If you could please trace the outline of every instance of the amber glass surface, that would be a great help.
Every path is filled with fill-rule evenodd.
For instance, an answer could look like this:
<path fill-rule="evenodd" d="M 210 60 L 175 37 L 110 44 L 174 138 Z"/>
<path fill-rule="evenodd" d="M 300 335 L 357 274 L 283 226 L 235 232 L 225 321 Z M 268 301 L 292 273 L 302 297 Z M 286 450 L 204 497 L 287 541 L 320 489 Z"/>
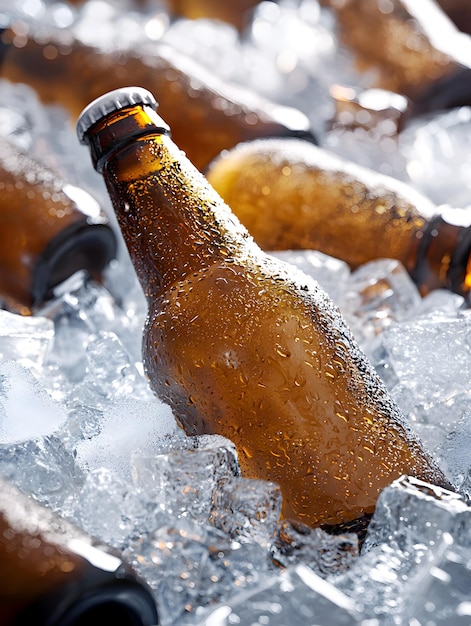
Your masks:
<path fill-rule="evenodd" d="M 337 309 L 316 283 L 274 261 L 261 251 L 225 203 L 169 137 L 155 132 L 132 142 L 125 140 L 122 112 L 111 114 L 90 131 L 90 139 L 112 127 L 115 138 L 123 132 L 123 148 L 115 148 L 104 164 L 103 174 L 131 257 L 149 302 L 149 316 L 145 330 L 143 358 L 152 388 L 171 406 L 187 434 L 218 433 L 231 439 L 236 445 L 244 475 L 278 481 L 283 491 L 283 515 L 313 525 L 351 520 L 373 510 L 379 491 L 396 477 L 405 473 L 440 482 L 444 479 L 403 423 L 401 414 L 352 337 Z"/>
<path fill-rule="evenodd" d="M 266 139 L 240 145 L 217 158 L 206 171 L 207 178 L 264 250 L 314 249 L 341 259 L 354 268 L 377 258 L 394 258 L 402 262 L 424 294 L 433 289 L 447 288 L 465 295 L 469 292 L 468 266 L 471 247 L 470 220 L 457 209 L 436 207 L 431 201 L 408 185 L 342 158 L 314 145 L 292 139 Z"/>
<path fill-rule="evenodd" d="M 205 18 L 218 19 L 231 24 L 240 30 L 246 25 L 249 14 L 261 0 L 235 0 L 223 2 L 220 0 L 164 0 L 164 3 L 173 14 L 191 19 Z"/>
<path fill-rule="evenodd" d="M 64 182 L 58 175 L 20 151 L 10 142 L 0 140 L 0 231 L 1 235 L 0 258 L 0 297 L 10 308 L 26 313 L 35 303 L 35 292 L 45 295 L 48 289 L 79 269 L 102 270 L 112 255 L 114 238 L 109 228 L 104 226 L 107 221 L 98 204 L 87 192 Z M 53 257 L 58 247 L 64 251 L 58 264 L 53 263 L 42 265 L 46 255 Z M 96 228 L 101 231 L 91 241 L 86 234 Z M 80 240 L 84 245 L 75 242 Z"/>
<path fill-rule="evenodd" d="M 412 100 L 419 99 L 434 82 L 458 71 L 464 66 L 469 68 L 469 52 L 470 42 L 466 43 L 464 48 L 455 26 L 433 0 L 389 0 L 385 3 L 378 0 L 329 0 L 327 3 L 333 11 L 337 19 L 341 39 L 356 54 L 359 70 L 372 70 L 376 72 L 373 76 L 376 85 L 409 96 Z"/>
<path fill-rule="evenodd" d="M 307 117 L 297 109 L 276 105 L 241 87 L 229 86 L 189 58 L 163 45 L 137 50 L 110 50 L 86 45 L 64 33 L 43 34 L 38 42 L 32 33 L 21 37 L 13 30 L 6 30 L 1 38 L 8 46 L 0 72 L 1 76 L 15 82 L 23 82 L 34 87 L 44 102 L 64 105 L 75 118 L 87 104 L 107 91 L 126 86 L 139 85 L 152 91 L 159 103 L 159 111 L 172 129 L 173 138 L 198 168 L 202 169 L 224 149 L 231 147 L 242 141 L 265 136 L 282 136 L 306 132 L 310 129 Z"/>
<path fill-rule="evenodd" d="M 396 258 L 412 268 L 415 262 L 414 253 L 422 230 L 436 210 L 431 202 L 404 184 L 343 159 L 319 147 L 295 140 L 271 140 L 267 139 L 240 145 L 215 160 L 206 172 L 208 180 L 229 205 L 260 246 L 266 250 L 301 249 L 315 249 L 344 260 L 354 268 L 379 257 Z"/>
<path fill-rule="evenodd" d="M 15 624 L 14 616 L 43 596 L 51 593 L 69 581 L 81 575 L 88 565 L 84 558 L 73 552 L 71 541 L 84 541 L 83 535 L 77 530 L 62 522 L 51 512 L 27 497 L 5 481 L 0 478 L 0 621 L 2 625 Z"/>

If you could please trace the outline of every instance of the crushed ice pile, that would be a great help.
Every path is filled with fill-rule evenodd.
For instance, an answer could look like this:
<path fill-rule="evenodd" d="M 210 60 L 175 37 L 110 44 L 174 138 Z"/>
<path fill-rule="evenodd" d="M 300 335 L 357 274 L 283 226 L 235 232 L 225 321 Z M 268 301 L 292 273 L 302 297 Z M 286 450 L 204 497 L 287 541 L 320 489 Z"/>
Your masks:
<path fill-rule="evenodd" d="M 278 521 L 282 497 L 277 484 L 241 478 L 234 444 L 218 436 L 186 438 L 176 426 L 171 410 L 149 391 L 140 360 L 141 330 L 147 306 L 123 246 L 100 286 L 79 273 L 57 288 L 54 299 L 32 317 L 22 317 L 0 309 L 0 473 L 23 490 L 121 552 L 153 589 L 163 626 L 191 624 L 200 626 L 267 625 L 406 624 L 471 624 L 471 417 L 471 311 L 462 296 L 439 290 L 422 299 L 400 262 L 385 259 L 370 263 L 353 272 L 341 261 L 316 252 L 285 252 L 277 254 L 315 277 L 337 303 L 362 346 L 414 428 L 456 488 L 455 494 L 403 477 L 382 492 L 361 553 L 356 534 L 332 536 L 320 530 Z M 91 35 L 89 17 L 100 15 L 101 35 L 160 38 L 192 55 L 227 79 L 243 82 L 276 100 L 295 105 L 309 115 L 325 147 L 408 181 L 436 202 L 465 207 L 471 206 L 469 134 L 471 130 L 471 110 L 465 107 L 415 121 L 396 141 L 388 137 L 385 145 L 353 132 L 321 131 L 331 112 L 326 80 L 362 84 L 338 43 L 330 16 L 312 0 L 261 2 L 243 36 L 226 24 L 204 20 L 170 20 L 156 3 L 153 12 L 125 11 L 125 4 L 89 0 L 83 9 L 31 0 L 15 2 L 15 10 Z M 101 178 L 92 171 L 88 154 L 75 140 L 74 123 L 60 107 L 42 107 L 29 87 L 0 82 L 0 132 L 63 171 L 70 181 L 91 190 L 113 218 Z"/>

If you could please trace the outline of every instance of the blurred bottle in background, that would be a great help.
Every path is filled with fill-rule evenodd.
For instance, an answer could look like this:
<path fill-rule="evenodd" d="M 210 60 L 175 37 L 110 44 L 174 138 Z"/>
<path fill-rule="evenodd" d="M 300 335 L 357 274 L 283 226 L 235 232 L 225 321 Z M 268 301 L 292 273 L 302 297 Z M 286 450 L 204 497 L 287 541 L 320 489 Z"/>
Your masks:
<path fill-rule="evenodd" d="M 353 268 L 378 258 L 393 258 L 401 261 L 424 294 L 433 289 L 446 288 L 466 296 L 471 288 L 471 215 L 458 209 L 438 208 L 429 200 L 404 183 L 350 162 L 314 145 L 287 139 L 274 140 L 266 139 L 238 146 L 222 155 L 211 164 L 206 173 L 209 181 L 229 205 L 263 250 L 313 249 L 344 260 Z"/>
<path fill-rule="evenodd" d="M 160 111 L 171 124 L 173 137 L 197 167 L 202 169 L 223 150 L 232 147 L 239 142 L 267 136 L 295 136 L 314 140 L 307 116 L 296 108 L 278 105 L 241 86 L 227 84 L 187 56 L 164 44 L 148 43 L 136 48 L 109 49 L 83 43 L 74 34 L 72 29 L 37 28 L 35 24 L 22 21 L 14 21 L 1 35 L 3 60 L 0 66 L 0 76 L 13 82 L 25 83 L 34 88 L 44 103 L 63 105 L 74 119 L 89 102 L 106 92 L 121 87 L 136 84 L 147 88 L 158 95 Z"/>
<path fill-rule="evenodd" d="M 335 16 L 341 41 L 354 53 L 360 72 L 371 72 L 373 85 L 405 95 L 414 103 L 413 112 L 417 114 L 439 109 L 471 104 L 471 38 L 459 30 L 434 0 L 423 0 L 419 3 L 412 0 L 345 0 L 341 2 L 326 0 L 322 3 L 331 9 Z"/>
<path fill-rule="evenodd" d="M 2 241 L 0 249 L 0 298 L 6 308 L 28 315 L 33 308 L 42 304 L 51 294 L 53 288 L 79 270 L 85 270 L 96 280 L 100 279 L 102 271 L 115 256 L 117 245 L 116 236 L 98 202 L 84 189 L 67 183 L 53 171 L 30 157 L 6 138 L 0 138 L 0 230 Z"/>

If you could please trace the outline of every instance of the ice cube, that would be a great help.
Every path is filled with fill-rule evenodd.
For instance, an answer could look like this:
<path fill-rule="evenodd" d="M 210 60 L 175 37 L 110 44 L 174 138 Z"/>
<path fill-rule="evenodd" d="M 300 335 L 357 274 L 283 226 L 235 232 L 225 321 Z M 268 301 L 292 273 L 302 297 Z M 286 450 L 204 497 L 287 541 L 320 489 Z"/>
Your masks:
<path fill-rule="evenodd" d="M 56 511 L 61 511 L 67 499 L 77 492 L 83 482 L 83 475 L 80 469 L 76 466 L 73 455 L 65 448 L 60 439 L 54 436 L 48 436 L 8 445 L 0 444 L 0 473 L 5 479 L 19 487 L 23 491 L 29 494 L 39 501 L 48 505 Z"/>
<path fill-rule="evenodd" d="M 471 373 L 471 322 L 470 311 L 466 310 L 453 317 L 447 316 L 441 318 L 429 317 L 397 323 L 381 334 L 380 341 L 381 351 L 372 356 L 374 366 L 378 360 L 387 361 L 398 381 L 405 381 L 414 392 L 417 400 L 425 404 L 449 399 L 467 389 Z"/>
<path fill-rule="evenodd" d="M 425 550 L 432 550 L 445 532 L 450 534 L 457 544 L 471 547 L 471 509 L 462 497 L 458 494 L 427 483 L 413 477 L 403 476 L 384 489 L 379 496 L 374 514 L 368 528 L 363 548 L 365 550 L 382 543 L 388 543 L 404 551 L 413 552 L 413 546 L 422 545 Z"/>
<path fill-rule="evenodd" d="M 287 570 L 277 577 L 266 577 L 262 583 L 249 590 L 237 594 L 227 602 L 219 606 L 202 621 L 198 626 L 231 626 L 235 624 L 278 626 L 305 626 L 311 624 L 318 626 L 332 626 L 362 624 L 362 615 L 357 609 L 355 601 L 349 598 L 333 585 L 321 578 L 305 565 L 299 565 Z"/>
<path fill-rule="evenodd" d="M 350 278 L 350 270 L 348 265 L 342 260 L 330 256 L 314 250 L 288 250 L 284 251 L 274 251 L 270 252 L 271 255 L 287 263 L 294 265 L 299 269 L 311 276 L 318 282 L 336 303 L 340 302 L 343 292 L 348 286 L 348 282 Z"/>
<path fill-rule="evenodd" d="M 41 384 L 34 376 L 31 371 L 14 361 L 5 361 L 0 363 L 0 444 L 6 444 L 18 442 L 53 433 L 60 427 L 67 418 L 66 409 L 49 395 Z"/>
<path fill-rule="evenodd" d="M 90 470 L 105 467 L 124 479 L 129 480 L 131 476 L 131 458 L 134 450 L 141 449 L 143 453 L 152 454 L 154 447 L 163 436 L 176 432 L 177 428 L 174 417 L 169 407 L 156 398 L 149 400 L 135 399 L 131 396 L 107 403 L 103 410 L 103 418 L 100 433 L 91 439 L 80 441 L 77 445 L 77 463 L 86 470 Z"/>
<path fill-rule="evenodd" d="M 212 526 L 196 522 L 188 518 L 173 519 L 169 518 L 166 523 L 161 524 L 154 532 L 142 535 L 132 543 L 125 553 L 126 558 L 132 566 L 154 591 L 162 626 L 169 626 L 175 624 L 194 623 L 196 615 L 204 609 L 230 597 L 236 589 L 243 589 L 257 583 L 273 570 L 267 551 L 257 544 L 242 544 L 230 540 L 226 534 Z"/>
<path fill-rule="evenodd" d="M 471 444 L 471 401 L 468 401 L 468 409 L 454 427 L 444 440 L 435 451 L 441 466 L 444 470 L 447 476 L 456 488 L 460 489 L 466 477 L 471 470 L 471 458 L 470 454 Z"/>
<path fill-rule="evenodd" d="M 52 321 L 42 316 L 22 316 L 0 309 L 0 358 L 4 360 L 14 360 L 25 367 L 40 369 L 43 365 L 48 354 L 51 349 L 54 335 L 54 327 Z"/>
<path fill-rule="evenodd" d="M 265 547 L 271 545 L 274 539 L 277 523 L 280 518 L 282 498 L 280 487 L 275 483 L 268 481 L 244 478 L 230 478 L 219 482 L 215 490 L 210 521 L 217 527 L 239 542 L 256 542 Z"/>
<path fill-rule="evenodd" d="M 145 501 L 140 492 L 131 483 L 124 480 L 106 468 L 99 468 L 88 473 L 85 478 L 80 490 L 66 503 L 65 512 L 77 525 L 91 535 L 111 546 L 122 549 L 131 541 L 147 521 L 148 512 Z"/>
<path fill-rule="evenodd" d="M 235 447 L 230 441 L 219 435 L 208 435 L 189 437 L 178 435 L 171 435 L 156 441 L 151 452 L 138 449 L 132 454 L 132 476 L 135 485 L 158 504 L 161 510 L 179 517 L 186 516 L 205 522 L 209 519 L 214 493 L 219 480 L 241 475 Z"/>
<path fill-rule="evenodd" d="M 467 206 L 471 204 L 469 173 L 471 162 L 467 137 L 471 128 L 471 107 L 459 107 L 446 112 L 442 112 L 416 119 L 400 136 L 399 148 L 407 160 L 407 172 L 415 187 L 422 191 L 438 205 L 446 203 L 456 207 Z"/>
<path fill-rule="evenodd" d="M 468 626 L 471 622 L 471 549 L 455 545 L 450 538 L 446 549 L 423 576 L 418 580 L 414 581 L 414 586 L 407 590 L 408 596 L 402 615 L 403 623 L 412 624 L 423 624 L 463 626 Z"/>
<path fill-rule="evenodd" d="M 278 523 L 276 536 L 271 549 L 272 555 L 276 562 L 285 567 L 303 563 L 312 569 L 320 576 L 324 578 L 348 569 L 359 556 L 359 541 L 356 533 L 348 533 L 335 536 L 327 533 L 319 528 L 311 528 L 299 522 L 292 522 L 288 520 L 283 520 Z"/>
<path fill-rule="evenodd" d="M 407 317 L 421 302 L 419 291 L 400 261 L 392 259 L 379 259 L 365 264 L 353 272 L 350 280 L 346 286 L 339 306 L 357 339 L 367 352 L 370 352 L 369 345 L 374 339 L 388 328 Z"/>

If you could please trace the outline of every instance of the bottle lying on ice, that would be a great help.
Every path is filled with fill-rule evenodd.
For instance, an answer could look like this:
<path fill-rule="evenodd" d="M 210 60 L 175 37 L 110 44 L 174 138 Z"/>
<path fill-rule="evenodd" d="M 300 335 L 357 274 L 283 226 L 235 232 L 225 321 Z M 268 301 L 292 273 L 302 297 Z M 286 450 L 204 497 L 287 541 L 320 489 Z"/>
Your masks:
<path fill-rule="evenodd" d="M 223 150 L 231 147 L 242 141 L 269 136 L 298 136 L 314 141 L 307 116 L 297 109 L 273 103 L 240 86 L 227 84 L 187 56 L 164 44 L 148 43 L 138 47 L 114 49 L 84 43 L 73 34 L 73 29 L 44 29 L 36 32 L 34 24 L 14 23 L 1 34 L 3 60 L 0 65 L 0 77 L 32 86 L 44 103 L 64 105 L 75 118 L 88 103 L 105 92 L 129 85 L 138 84 L 160 95 L 159 109 L 171 125 L 173 138 L 198 168 L 202 169 Z"/>
<path fill-rule="evenodd" d="M 355 164 L 314 145 L 289 139 L 273 140 L 268 139 L 240 145 L 224 153 L 211 164 L 206 173 L 208 180 L 222 197 L 264 250 L 315 249 L 345 261 L 353 268 L 377 258 L 393 258 L 401 261 L 423 294 L 433 289 L 444 288 L 466 295 L 471 288 L 471 216 L 463 210 L 444 207 L 438 208 L 428 199 L 403 182 Z"/>
<path fill-rule="evenodd" d="M 2 244 L 0 248 L 0 298 L 6 307 L 20 313 L 29 314 L 33 308 L 42 304 L 51 294 L 53 288 L 78 270 L 85 270 L 97 280 L 116 252 L 116 236 L 98 203 L 88 192 L 64 181 L 54 172 L 20 150 L 10 141 L 0 138 L 0 234 Z"/>
<path fill-rule="evenodd" d="M 106 547 L 99 544 L 73 526 L 20 491 L 0 477 L 0 623 L 4 626 L 81 626 L 85 624 L 113 624 L 119 626 L 156 626 L 159 622 L 155 604 L 150 592 L 125 565 L 121 559 Z"/>
<path fill-rule="evenodd" d="M 458 29 L 434 0 L 389 0 L 385 2 L 378 0 L 324 0 L 323 4 L 331 8 L 336 18 L 341 41 L 351 49 L 355 56 L 360 71 L 368 70 L 376 73 L 373 81 L 375 86 L 403 94 L 413 100 L 413 114 L 420 114 L 429 111 L 471 104 L 471 37 Z"/>
<path fill-rule="evenodd" d="M 147 90 L 129 88 L 108 93 L 88 106 L 77 121 L 80 140 L 89 146 L 94 165 L 103 176 L 135 268 L 150 306 L 144 335 L 143 360 L 152 388 L 172 406 L 186 434 L 219 433 L 236 443 L 243 475 L 277 481 L 283 492 L 283 515 L 312 525 L 342 523 L 372 512 L 380 490 L 400 474 L 411 474 L 433 482 L 444 479 L 404 424 L 401 414 L 351 336 L 337 309 L 316 283 L 300 272 L 291 274 L 286 265 L 271 259 L 257 246 L 226 204 L 170 138 L 168 125 L 157 115 L 154 97 Z"/>

